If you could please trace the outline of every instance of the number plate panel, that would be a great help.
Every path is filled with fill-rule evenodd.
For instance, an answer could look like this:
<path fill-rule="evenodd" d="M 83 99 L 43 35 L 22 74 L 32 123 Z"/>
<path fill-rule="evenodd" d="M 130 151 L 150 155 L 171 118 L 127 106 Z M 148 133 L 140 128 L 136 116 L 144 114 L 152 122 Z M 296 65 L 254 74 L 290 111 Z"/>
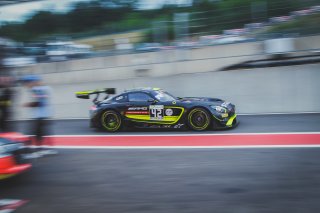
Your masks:
<path fill-rule="evenodd" d="M 150 115 L 150 120 L 163 120 L 164 116 L 164 105 L 150 105 L 149 109 Z"/>

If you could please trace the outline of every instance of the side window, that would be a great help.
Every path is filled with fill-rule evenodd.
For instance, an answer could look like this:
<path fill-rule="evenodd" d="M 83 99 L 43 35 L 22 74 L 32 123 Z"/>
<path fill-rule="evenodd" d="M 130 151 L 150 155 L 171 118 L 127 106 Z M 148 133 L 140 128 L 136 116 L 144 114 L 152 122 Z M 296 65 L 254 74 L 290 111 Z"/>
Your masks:
<path fill-rule="evenodd" d="M 144 93 L 139 92 L 137 93 L 130 93 L 128 94 L 128 98 L 130 102 L 147 102 L 151 97 L 148 95 Z"/>
<path fill-rule="evenodd" d="M 125 95 L 121 95 L 114 97 L 113 100 L 120 103 L 128 101 L 127 100 L 127 96 Z"/>

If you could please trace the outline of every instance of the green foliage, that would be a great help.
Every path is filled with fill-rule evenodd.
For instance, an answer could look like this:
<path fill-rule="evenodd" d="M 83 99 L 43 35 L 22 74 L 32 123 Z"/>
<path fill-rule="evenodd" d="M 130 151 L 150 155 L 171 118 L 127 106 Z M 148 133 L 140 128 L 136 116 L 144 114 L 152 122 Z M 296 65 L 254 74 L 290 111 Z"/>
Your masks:
<path fill-rule="evenodd" d="M 36 13 L 29 19 L 23 23 L 8 23 L 0 28 L 0 36 L 8 37 L 20 41 L 26 41 L 35 40 L 46 35 L 55 34 L 61 34 L 80 33 L 85 31 L 96 30 L 100 27 L 106 25 L 106 23 L 114 23 L 125 19 L 126 15 L 131 13 L 133 9 L 125 4 L 125 6 L 110 8 L 102 7 L 101 2 L 95 1 L 91 2 L 85 2 L 76 4 L 74 9 L 65 14 L 54 13 L 47 11 L 41 11 Z"/>
<path fill-rule="evenodd" d="M 277 33 L 286 34 L 293 33 L 303 35 L 312 34 L 316 34 L 320 33 L 320 24 L 319 26 L 320 20 L 320 14 L 316 14 L 311 16 L 302 17 L 298 19 L 287 23 L 279 24 L 275 26 L 272 27 L 265 32 L 262 33 L 275 34 L 273 33 L 279 34 Z"/>
<path fill-rule="evenodd" d="M 174 39 L 174 27 L 173 18 L 175 13 L 187 12 L 190 14 L 189 25 L 189 32 L 191 35 L 212 34 L 219 34 L 226 29 L 242 28 L 245 23 L 266 21 L 270 17 L 287 15 L 292 11 L 302 9 L 312 5 L 316 5 L 318 0 L 227 0 L 194 0 L 193 7 L 181 7 L 170 5 L 165 5 L 162 9 L 141 11 L 136 9 L 137 0 L 102 0 L 98 1 L 81 2 L 74 5 L 72 10 L 65 14 L 61 14 L 48 11 L 39 11 L 23 23 L 8 23 L 0 28 L 0 36 L 11 38 L 18 41 L 31 41 L 49 37 L 53 35 L 66 35 L 70 37 L 78 37 L 90 35 L 98 35 L 124 32 L 134 30 L 142 29 L 146 30 L 147 40 L 152 41 L 153 24 L 158 21 L 166 21 L 167 29 L 167 39 Z"/>

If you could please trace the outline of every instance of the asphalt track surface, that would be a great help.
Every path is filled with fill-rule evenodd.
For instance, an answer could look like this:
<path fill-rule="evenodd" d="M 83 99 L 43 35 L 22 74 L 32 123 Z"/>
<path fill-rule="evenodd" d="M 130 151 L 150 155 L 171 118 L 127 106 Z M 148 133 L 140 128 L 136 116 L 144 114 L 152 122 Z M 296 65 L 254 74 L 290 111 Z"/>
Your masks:
<path fill-rule="evenodd" d="M 116 133 L 116 135 L 135 135 L 160 134 L 168 135 L 173 134 L 205 134 L 234 133 L 268 133 L 291 132 L 320 132 L 320 113 L 311 113 L 309 114 L 287 114 L 265 115 L 241 115 L 237 117 L 240 122 L 238 127 L 233 129 L 213 131 L 198 132 L 174 130 L 170 131 L 166 130 L 131 130 L 129 131 Z M 72 120 L 56 120 L 51 122 L 51 126 L 52 134 L 57 135 L 109 135 L 107 134 L 115 135 L 115 133 L 109 133 L 96 131 L 93 129 L 89 128 L 89 121 L 86 119 L 76 119 Z M 17 130 L 26 134 L 30 134 L 30 121 L 22 121 L 18 122 L 14 122 Z"/>
<path fill-rule="evenodd" d="M 266 213 L 272 212 L 309 213 L 320 212 L 320 148 L 296 148 L 206 149 L 61 149 L 59 155 L 44 157 L 33 161 L 34 168 L 27 173 L 5 182 L 0 183 L 0 198 L 30 200 L 27 204 L 18 209 L 17 213 L 39 212 L 43 213 L 64 212 L 68 213 L 89 212 L 103 213 L 108 212 L 116 213 L 121 212 L 182 213 L 246 213 L 257 212 Z M 229 133 L 320 132 L 320 114 L 300 114 L 294 115 L 239 116 L 241 123 L 237 128 L 231 130 L 207 132 L 205 134 Z M 61 135 L 70 134 L 87 135 L 106 134 L 88 129 L 86 120 L 74 120 L 70 121 L 54 121 L 53 128 L 54 133 Z M 190 132 L 141 131 L 137 132 L 120 132 L 133 135 L 158 134 L 185 134 Z M 24 132 L 26 127 L 26 122 L 20 122 L 19 127 Z"/>

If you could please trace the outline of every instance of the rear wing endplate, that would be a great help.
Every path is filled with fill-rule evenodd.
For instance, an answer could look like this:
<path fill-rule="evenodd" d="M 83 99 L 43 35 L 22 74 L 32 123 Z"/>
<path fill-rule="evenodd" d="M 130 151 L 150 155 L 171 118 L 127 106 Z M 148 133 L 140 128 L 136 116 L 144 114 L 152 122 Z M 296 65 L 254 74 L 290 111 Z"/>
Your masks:
<path fill-rule="evenodd" d="M 116 89 L 114 88 L 104 88 L 106 89 L 101 89 L 85 91 L 80 91 L 75 93 L 77 98 L 86 99 L 90 99 L 90 95 L 97 94 L 102 94 L 100 93 L 109 94 L 114 94 L 116 93 Z"/>

